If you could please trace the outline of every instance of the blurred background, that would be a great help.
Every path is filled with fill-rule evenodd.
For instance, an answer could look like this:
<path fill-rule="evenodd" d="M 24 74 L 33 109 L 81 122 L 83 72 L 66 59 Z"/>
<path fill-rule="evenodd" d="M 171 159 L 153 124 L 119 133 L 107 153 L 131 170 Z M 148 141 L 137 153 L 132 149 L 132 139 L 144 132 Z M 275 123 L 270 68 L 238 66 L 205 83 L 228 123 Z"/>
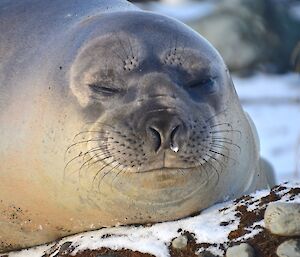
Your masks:
<path fill-rule="evenodd" d="M 277 182 L 290 181 L 300 181 L 300 0 L 159 0 L 155 1 L 143 0 L 131 0 L 143 9 L 160 13 L 179 19 L 200 33 L 214 45 L 222 55 L 232 74 L 235 86 L 245 110 L 249 113 L 256 125 L 260 139 L 261 155 L 270 161 L 275 170 Z"/>

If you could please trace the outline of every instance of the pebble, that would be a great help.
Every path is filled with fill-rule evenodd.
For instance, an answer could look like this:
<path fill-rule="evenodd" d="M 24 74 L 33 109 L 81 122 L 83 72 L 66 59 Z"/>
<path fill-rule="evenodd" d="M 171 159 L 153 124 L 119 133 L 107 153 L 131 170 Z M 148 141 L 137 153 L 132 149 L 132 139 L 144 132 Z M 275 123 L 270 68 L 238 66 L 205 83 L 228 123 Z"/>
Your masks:
<path fill-rule="evenodd" d="M 296 240 L 295 239 L 291 239 L 284 242 L 278 246 L 276 253 L 279 257 L 300 257 L 300 239 Z"/>
<path fill-rule="evenodd" d="M 187 245 L 188 240 L 187 236 L 183 235 L 181 235 L 179 236 L 172 241 L 172 247 L 176 249 L 182 249 L 186 247 Z"/>
<path fill-rule="evenodd" d="M 241 243 L 241 244 L 233 246 L 228 248 L 226 253 L 226 257 L 254 257 L 254 250 L 249 244 L 245 243 Z"/>
<path fill-rule="evenodd" d="M 300 203 L 273 202 L 269 204 L 265 212 L 264 217 L 265 227 L 272 233 L 277 235 L 286 236 L 300 236 Z"/>

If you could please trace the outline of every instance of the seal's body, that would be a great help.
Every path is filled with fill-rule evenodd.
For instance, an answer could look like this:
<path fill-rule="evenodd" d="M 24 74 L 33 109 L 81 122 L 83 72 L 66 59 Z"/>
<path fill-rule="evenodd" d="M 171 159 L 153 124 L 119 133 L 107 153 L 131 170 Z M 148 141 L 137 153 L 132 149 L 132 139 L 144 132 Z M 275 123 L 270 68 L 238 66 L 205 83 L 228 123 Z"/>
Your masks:
<path fill-rule="evenodd" d="M 97 228 L 122 224 L 144 223 L 178 219 L 197 212 L 215 203 L 267 186 L 265 175 L 261 172 L 258 142 L 254 126 L 242 110 L 226 67 L 219 55 L 207 41 L 178 21 L 159 15 L 142 11 L 127 2 L 119 0 L 100 1 L 60 0 L 21 0 L 17 1 L 2 1 L 0 5 L 0 122 L 1 150 L 0 161 L 0 251 L 15 249 L 51 241 L 66 235 Z"/>

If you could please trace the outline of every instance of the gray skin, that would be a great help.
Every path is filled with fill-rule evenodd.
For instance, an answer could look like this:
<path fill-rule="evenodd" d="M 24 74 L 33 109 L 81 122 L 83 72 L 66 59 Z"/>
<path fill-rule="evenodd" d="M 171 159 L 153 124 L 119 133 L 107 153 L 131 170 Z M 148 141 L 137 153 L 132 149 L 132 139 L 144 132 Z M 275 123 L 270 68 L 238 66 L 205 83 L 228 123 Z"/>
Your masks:
<path fill-rule="evenodd" d="M 267 185 L 265 175 L 261 172 L 258 141 L 254 126 L 242 109 L 226 66 L 218 53 L 205 39 L 178 21 L 156 14 L 142 11 L 124 1 L 34 0 L 0 1 L 0 137 L 0 252 L 45 243 L 70 234 L 106 226 L 174 220 L 193 214 L 215 203 L 236 197 Z"/>

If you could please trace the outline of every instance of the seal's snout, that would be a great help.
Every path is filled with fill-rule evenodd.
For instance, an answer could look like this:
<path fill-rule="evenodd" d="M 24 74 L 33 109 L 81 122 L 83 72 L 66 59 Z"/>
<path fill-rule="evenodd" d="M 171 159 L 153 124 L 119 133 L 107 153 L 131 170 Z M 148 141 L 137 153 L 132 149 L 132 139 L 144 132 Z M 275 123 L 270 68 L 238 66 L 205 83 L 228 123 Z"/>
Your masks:
<path fill-rule="evenodd" d="M 177 118 L 173 116 L 169 115 L 161 115 L 147 121 L 146 126 L 147 138 L 152 148 L 155 152 L 159 152 L 162 150 L 170 149 L 177 153 L 182 145 L 184 134 L 183 136 L 184 130 L 184 126 L 182 122 Z"/>

